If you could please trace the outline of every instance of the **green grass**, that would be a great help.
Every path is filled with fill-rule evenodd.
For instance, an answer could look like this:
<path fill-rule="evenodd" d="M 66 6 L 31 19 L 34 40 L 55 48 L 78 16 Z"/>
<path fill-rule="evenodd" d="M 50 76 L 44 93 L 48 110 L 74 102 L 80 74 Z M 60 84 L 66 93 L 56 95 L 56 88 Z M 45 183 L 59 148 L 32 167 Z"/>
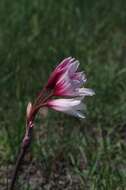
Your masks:
<path fill-rule="evenodd" d="M 57 156 L 62 153 L 67 166 L 71 172 L 80 177 L 82 185 L 82 189 L 87 186 L 91 190 L 121 190 L 126 188 L 126 133 L 125 129 L 126 123 L 126 26 L 126 1 L 102 0 L 95 1 L 69 0 L 56 1 L 48 0 L 26 0 L 18 1 L 0 0 L 0 6 L 0 90 L 1 103 L 0 107 L 0 164 L 5 165 L 10 162 L 14 162 L 15 154 L 18 150 L 25 128 L 25 112 L 28 101 L 33 101 L 36 95 L 42 88 L 47 80 L 50 73 L 55 67 L 64 57 L 71 56 L 76 57 L 81 63 L 80 67 L 87 75 L 88 81 L 86 86 L 95 90 L 96 94 L 93 98 L 86 98 L 87 112 L 86 120 L 82 121 L 70 117 L 60 113 L 49 111 L 47 118 L 43 119 L 38 117 L 36 120 L 35 136 L 33 144 L 33 155 L 36 160 L 40 161 L 50 176 L 53 161 Z M 82 159 L 84 163 L 84 168 L 80 166 Z M 41 136 L 44 131 L 47 135 L 45 137 Z M 45 128 L 41 128 L 41 124 L 45 126 Z"/>

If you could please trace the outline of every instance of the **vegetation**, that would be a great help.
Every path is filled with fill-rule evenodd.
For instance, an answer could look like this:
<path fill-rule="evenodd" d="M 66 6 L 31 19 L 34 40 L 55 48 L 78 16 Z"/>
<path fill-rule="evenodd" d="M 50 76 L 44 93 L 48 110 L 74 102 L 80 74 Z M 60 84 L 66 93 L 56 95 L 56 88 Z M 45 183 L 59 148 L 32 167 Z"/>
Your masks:
<path fill-rule="evenodd" d="M 0 176 L 6 176 L 1 174 L 3 166 L 14 164 L 16 156 L 25 128 L 25 116 L 27 103 L 34 100 L 37 94 L 42 88 L 46 82 L 50 73 L 61 60 L 69 55 L 75 57 L 81 62 L 81 67 L 87 75 L 88 80 L 86 86 L 95 90 L 96 94 L 94 97 L 85 99 L 87 108 L 86 113 L 86 119 L 82 121 L 50 110 L 47 115 L 42 113 L 36 118 L 36 126 L 34 130 L 34 138 L 30 157 L 43 168 L 41 169 L 48 178 L 54 173 L 55 167 L 65 163 L 62 167 L 67 169 L 70 176 L 75 176 L 79 181 L 76 189 L 105 190 L 120 190 L 125 189 L 126 185 L 126 82 L 126 1 L 102 0 L 93 1 L 81 0 L 64 0 L 60 1 L 44 0 L 21 0 L 17 1 L 1 0 L 0 3 L 0 94 L 1 99 L 0 110 Z M 32 190 L 32 186 L 28 185 L 20 179 L 18 184 L 22 184 L 21 188 Z M 29 161 L 24 171 L 28 170 L 31 161 Z M 59 189 L 66 189 L 62 185 Z M 61 164 L 57 166 L 57 162 Z M 1 185 L 4 181 L 0 181 Z M 58 187 L 53 188 L 58 189 Z"/>

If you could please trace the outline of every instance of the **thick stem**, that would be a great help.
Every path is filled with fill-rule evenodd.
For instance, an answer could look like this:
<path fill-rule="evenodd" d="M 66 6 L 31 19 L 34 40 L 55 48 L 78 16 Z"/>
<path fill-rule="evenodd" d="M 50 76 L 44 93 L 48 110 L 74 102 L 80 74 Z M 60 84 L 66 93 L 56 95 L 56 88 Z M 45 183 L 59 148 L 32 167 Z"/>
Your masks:
<path fill-rule="evenodd" d="M 18 156 L 14 170 L 11 182 L 9 189 L 9 190 L 13 190 L 14 188 L 15 183 L 17 178 L 18 172 L 20 168 L 20 166 L 22 162 L 26 152 L 29 146 L 30 146 L 32 134 L 32 127 L 29 127 L 27 132 L 26 133 L 24 138 L 22 142 L 21 149 Z"/>

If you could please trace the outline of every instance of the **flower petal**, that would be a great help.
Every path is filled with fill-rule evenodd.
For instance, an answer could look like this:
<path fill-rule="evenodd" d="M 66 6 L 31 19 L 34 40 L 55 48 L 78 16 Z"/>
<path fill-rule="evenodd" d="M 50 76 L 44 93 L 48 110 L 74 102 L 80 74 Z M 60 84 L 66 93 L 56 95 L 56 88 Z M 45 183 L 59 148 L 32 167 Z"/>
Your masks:
<path fill-rule="evenodd" d="M 77 117 L 84 118 L 84 116 L 80 111 L 84 109 L 84 104 L 80 101 L 82 100 L 78 98 L 76 99 L 77 98 L 74 98 L 70 99 L 57 99 L 48 101 L 47 106 L 55 110 L 60 111 L 66 113 L 70 115 L 73 115 Z"/>
<path fill-rule="evenodd" d="M 65 58 L 55 69 L 50 76 L 48 81 L 46 87 L 47 88 L 53 89 L 54 88 L 56 83 L 62 75 L 63 74 L 67 71 L 70 66 L 74 61 L 75 59 L 71 57 L 67 57 L 69 58 Z"/>
<path fill-rule="evenodd" d="M 77 80 L 83 82 L 81 83 L 85 83 L 87 79 L 86 80 L 86 76 L 83 71 L 81 72 L 77 72 L 73 75 L 72 79 L 73 77 L 73 80 Z"/>
<path fill-rule="evenodd" d="M 73 96 L 74 94 L 74 86 L 72 86 L 71 79 L 69 77 L 68 71 L 66 71 L 60 78 L 57 82 L 55 86 L 54 92 L 55 96 Z"/>
<path fill-rule="evenodd" d="M 78 68 L 80 63 L 78 62 L 80 61 L 76 60 L 74 62 L 70 64 L 68 68 L 70 78 L 71 77 L 72 77 L 75 72 L 76 72 Z"/>
<path fill-rule="evenodd" d="M 56 68 L 56 70 L 60 70 L 65 68 L 69 66 L 75 59 L 71 57 L 67 57 L 69 58 L 65 58 Z"/>
<path fill-rule="evenodd" d="M 78 95 L 81 96 L 91 96 L 95 95 L 95 93 L 92 89 L 86 88 L 79 88 L 78 91 Z"/>

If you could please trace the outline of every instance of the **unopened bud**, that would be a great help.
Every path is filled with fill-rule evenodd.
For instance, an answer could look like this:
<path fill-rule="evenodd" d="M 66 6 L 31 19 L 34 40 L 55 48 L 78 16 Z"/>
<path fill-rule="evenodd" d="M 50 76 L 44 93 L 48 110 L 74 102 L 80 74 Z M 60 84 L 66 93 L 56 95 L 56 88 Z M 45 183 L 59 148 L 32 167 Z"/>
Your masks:
<path fill-rule="evenodd" d="M 26 115 L 28 119 L 30 116 L 30 115 L 32 108 L 32 103 L 30 101 L 27 106 Z"/>

